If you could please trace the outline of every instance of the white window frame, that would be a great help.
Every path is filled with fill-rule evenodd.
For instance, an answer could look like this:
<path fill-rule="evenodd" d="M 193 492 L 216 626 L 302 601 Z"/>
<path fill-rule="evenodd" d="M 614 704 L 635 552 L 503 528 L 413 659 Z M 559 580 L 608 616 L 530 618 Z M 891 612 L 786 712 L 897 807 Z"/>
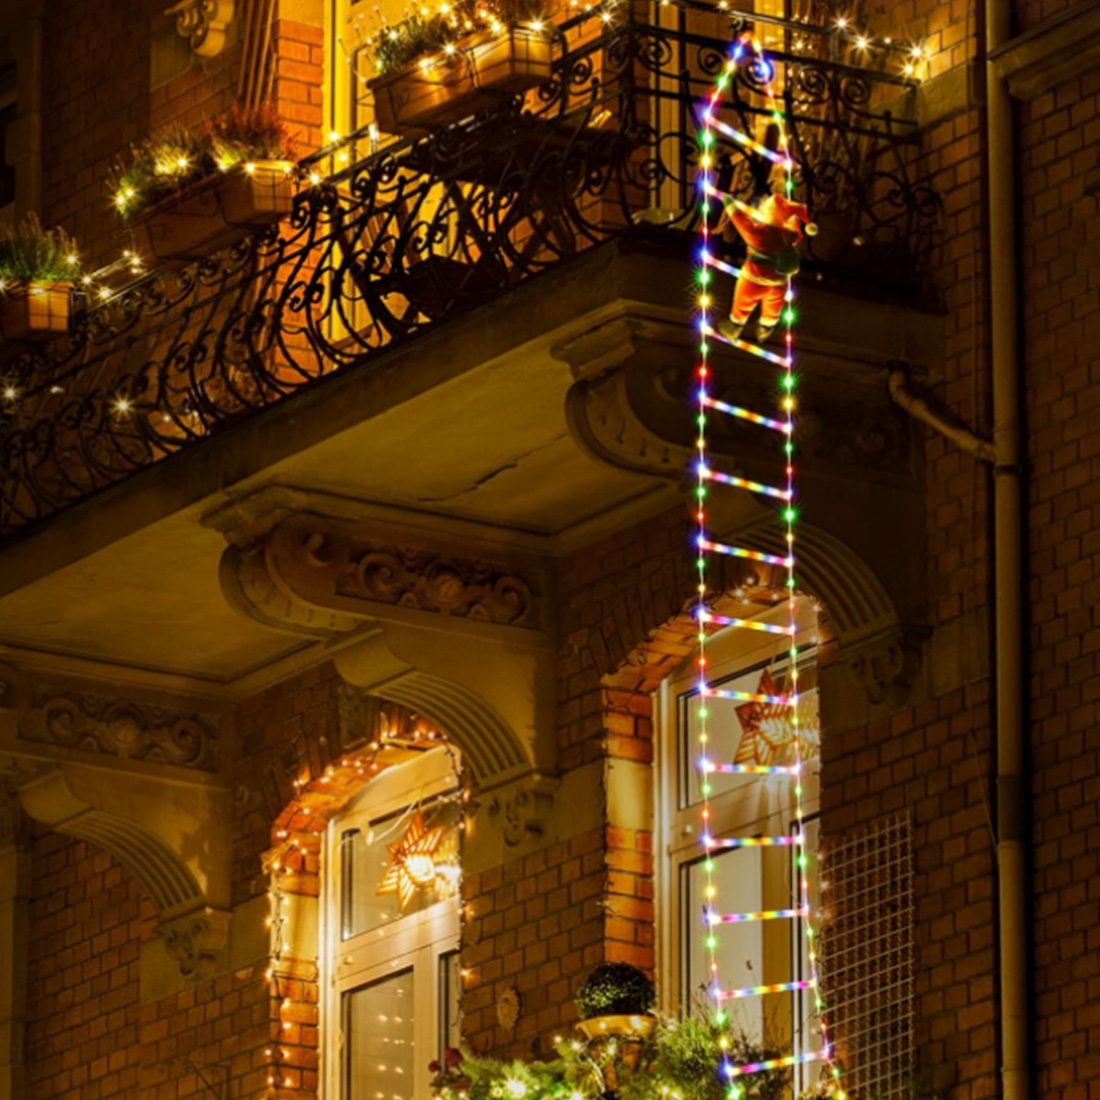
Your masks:
<path fill-rule="evenodd" d="M 689 778 L 680 769 L 693 767 L 698 747 L 689 745 L 686 762 L 681 759 L 680 727 L 681 697 L 694 692 L 698 679 L 695 653 L 654 693 L 655 745 L 657 857 L 655 866 L 658 928 L 657 953 L 661 1010 L 673 1016 L 686 1016 L 691 991 L 685 990 L 684 955 L 688 936 L 701 936 L 701 924 L 684 919 L 683 870 L 701 857 L 699 803 L 680 806 L 680 789 Z M 793 793 L 789 793 L 788 777 L 716 777 L 710 803 L 712 830 L 715 836 L 771 835 L 791 831 L 795 816 Z M 708 681 L 715 682 L 776 660 L 787 644 L 761 633 L 731 628 L 713 636 L 707 641 Z M 791 906 L 793 863 L 786 863 L 786 882 L 774 883 L 774 861 L 761 877 L 766 909 Z M 803 818 L 808 822 L 819 814 L 819 759 L 803 767 Z M 817 643 L 816 613 L 810 600 L 801 600 L 798 612 L 799 648 Z M 753 614 L 749 607 L 738 613 L 762 622 L 786 625 L 788 612 L 785 604 Z M 797 936 L 780 933 L 770 944 L 785 940 L 791 978 L 795 977 Z M 808 1001 L 797 1011 L 792 1006 L 790 1028 L 808 1026 Z M 775 791 L 776 807 L 762 811 L 761 797 L 768 784 Z M 731 900 L 719 898 L 720 909 L 732 908 Z"/>
<path fill-rule="evenodd" d="M 321 993 L 319 1041 L 322 1070 L 320 1077 L 322 1094 L 328 1100 L 349 1100 L 345 1084 L 343 995 L 406 969 L 413 968 L 413 996 L 416 1007 L 413 1076 L 408 1095 L 411 1100 L 428 1095 L 431 1076 L 427 1063 L 438 1057 L 443 1044 L 440 960 L 460 949 L 461 894 L 343 941 L 341 910 L 341 835 L 349 828 L 362 827 L 412 806 L 458 790 L 458 752 L 450 747 L 439 747 L 388 769 L 366 785 L 329 823 L 325 835 L 321 897 Z"/>

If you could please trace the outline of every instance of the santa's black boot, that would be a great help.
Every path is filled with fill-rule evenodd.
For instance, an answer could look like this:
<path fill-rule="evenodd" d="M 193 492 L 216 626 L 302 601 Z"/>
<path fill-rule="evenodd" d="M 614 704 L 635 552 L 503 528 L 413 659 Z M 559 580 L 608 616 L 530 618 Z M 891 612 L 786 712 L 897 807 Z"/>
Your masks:
<path fill-rule="evenodd" d="M 761 345 L 765 344 L 770 338 L 775 331 L 776 325 L 774 324 L 770 326 L 759 325 L 757 330 L 758 340 Z"/>
<path fill-rule="evenodd" d="M 725 338 L 732 341 L 740 339 L 744 326 L 745 322 L 738 323 L 729 318 L 718 321 L 718 332 Z"/>

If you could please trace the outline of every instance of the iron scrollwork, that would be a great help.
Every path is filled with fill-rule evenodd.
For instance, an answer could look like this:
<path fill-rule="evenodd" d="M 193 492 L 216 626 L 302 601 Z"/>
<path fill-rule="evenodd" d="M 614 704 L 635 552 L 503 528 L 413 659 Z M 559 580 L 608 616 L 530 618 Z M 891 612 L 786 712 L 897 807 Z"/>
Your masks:
<path fill-rule="evenodd" d="M 179 272 L 152 274 L 77 316 L 70 338 L 30 350 L 0 368 L 7 400 L 0 398 L 0 534 L 12 534 L 341 370 L 361 367 L 383 352 L 591 247 L 625 233 L 679 233 L 693 228 L 697 108 L 727 56 L 728 42 L 675 27 L 632 22 L 604 28 L 587 12 L 560 28 L 551 79 L 525 100 L 505 100 L 489 114 L 418 137 L 399 139 L 359 159 L 360 132 L 344 142 L 348 167 L 339 170 L 336 149 L 323 150 L 301 164 L 302 186 L 288 221 Z M 882 104 L 906 92 L 905 81 L 801 53 L 775 51 L 805 197 L 823 228 L 810 259 L 822 269 L 843 268 L 854 250 L 903 270 L 922 250 L 939 217 L 938 199 L 911 177 L 918 146 Z M 739 69 L 726 110 L 748 130 L 769 113 L 759 66 Z M 731 141 L 717 150 L 729 189 L 749 197 L 768 182 L 756 157 Z"/>

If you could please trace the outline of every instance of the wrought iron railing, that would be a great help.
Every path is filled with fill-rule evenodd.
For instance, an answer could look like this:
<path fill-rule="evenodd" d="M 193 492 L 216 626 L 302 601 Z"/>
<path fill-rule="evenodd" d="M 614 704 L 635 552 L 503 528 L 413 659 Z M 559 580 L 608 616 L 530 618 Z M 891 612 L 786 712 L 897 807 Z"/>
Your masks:
<path fill-rule="evenodd" d="M 682 233 L 692 228 L 696 103 L 727 57 L 729 39 L 695 32 L 691 7 L 668 8 L 671 25 L 630 21 L 607 27 L 605 10 L 581 14 L 560 28 L 552 79 L 535 93 L 423 138 L 397 140 L 359 159 L 365 131 L 306 159 L 293 214 L 283 225 L 179 272 L 149 275 L 76 317 L 72 337 L 0 363 L 0 533 L 9 538 L 67 506 L 339 371 L 366 365 L 378 353 L 622 233 Z M 937 223 L 940 204 L 911 174 L 921 147 L 912 123 L 899 122 L 890 109 L 912 92 L 909 79 L 818 56 L 788 29 L 794 50 L 769 52 L 784 69 L 781 82 L 805 198 L 822 226 L 809 260 L 828 272 L 856 272 L 905 284 Z M 764 134 L 770 109 L 761 95 L 764 73 L 749 65 L 739 71 L 731 108 L 743 130 Z M 766 185 L 768 163 L 734 144 L 720 149 L 723 185 L 748 197 Z"/>

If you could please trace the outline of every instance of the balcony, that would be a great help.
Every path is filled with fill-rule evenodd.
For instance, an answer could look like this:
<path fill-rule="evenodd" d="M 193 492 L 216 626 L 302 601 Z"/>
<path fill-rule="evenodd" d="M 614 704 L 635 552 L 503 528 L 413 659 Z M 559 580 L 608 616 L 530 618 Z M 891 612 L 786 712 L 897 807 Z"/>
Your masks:
<path fill-rule="evenodd" d="M 0 536 L 19 541 L 57 513 L 250 420 L 260 431 L 262 415 L 355 369 L 404 369 L 397 350 L 529 283 L 528 305 L 565 287 L 583 254 L 615 242 L 621 256 L 654 254 L 675 258 L 681 286 L 689 280 L 688 256 L 697 226 L 694 196 L 696 105 L 713 84 L 744 17 L 686 5 L 668 9 L 668 25 L 585 11 L 557 27 L 551 79 L 536 91 L 424 136 L 377 143 L 366 129 L 303 160 L 293 213 L 286 223 L 178 272 L 154 272 L 77 312 L 70 338 L 27 351 L 0 364 Z M 940 217 L 940 203 L 919 179 L 920 135 L 908 109 L 916 84 L 902 69 L 902 51 L 883 46 L 878 70 L 849 63 L 834 33 L 805 23 L 752 18 L 781 48 L 770 49 L 802 173 L 800 193 L 822 228 L 807 257 L 811 281 L 858 296 L 918 299 L 921 258 L 929 253 Z M 772 108 L 763 92 L 768 73 L 749 65 L 738 72 L 726 118 L 763 139 Z M 721 147 L 722 183 L 746 199 L 766 188 L 769 163 L 730 141 Z"/>

